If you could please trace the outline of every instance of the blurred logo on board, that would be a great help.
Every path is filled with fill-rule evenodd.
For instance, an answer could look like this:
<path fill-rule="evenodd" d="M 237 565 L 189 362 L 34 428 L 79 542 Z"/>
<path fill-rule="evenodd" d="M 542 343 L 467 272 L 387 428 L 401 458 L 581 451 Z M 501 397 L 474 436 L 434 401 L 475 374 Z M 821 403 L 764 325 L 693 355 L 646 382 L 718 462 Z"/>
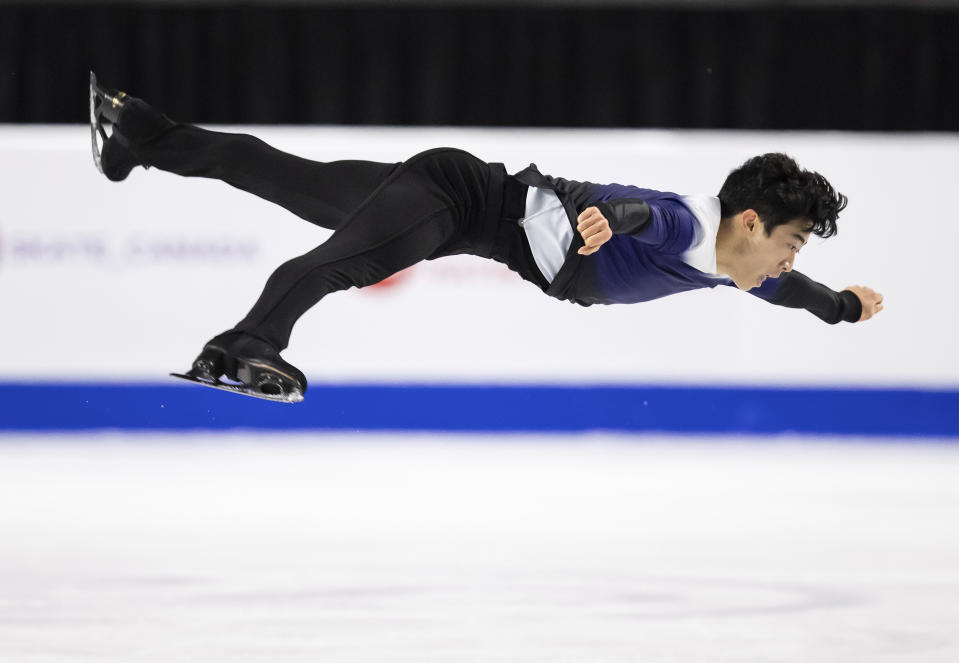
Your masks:
<path fill-rule="evenodd" d="M 392 290 L 401 285 L 411 276 L 411 273 L 414 268 L 411 267 L 400 271 L 388 277 L 369 287 L 374 292 L 382 292 Z"/>
<path fill-rule="evenodd" d="M 101 265 L 105 267 L 155 265 L 159 263 L 187 264 L 192 263 L 204 264 L 229 262 L 248 263 L 260 254 L 260 244 L 255 240 L 173 236 L 136 236 L 118 237 L 101 234 L 81 234 L 62 236 L 53 236 L 36 233 L 21 232 L 16 234 L 4 233 L 0 246 L 0 255 L 4 262 L 28 265 L 37 264 L 76 264 Z"/>

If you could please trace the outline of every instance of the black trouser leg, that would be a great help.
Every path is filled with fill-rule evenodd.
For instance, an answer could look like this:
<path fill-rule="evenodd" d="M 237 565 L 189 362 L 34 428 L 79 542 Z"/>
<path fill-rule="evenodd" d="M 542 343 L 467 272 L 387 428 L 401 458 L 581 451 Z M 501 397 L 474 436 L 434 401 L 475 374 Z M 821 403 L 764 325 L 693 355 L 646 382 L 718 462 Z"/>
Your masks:
<path fill-rule="evenodd" d="M 489 166 L 462 151 L 443 149 L 422 154 L 400 165 L 340 226 L 327 241 L 308 253 L 283 264 L 270 277 L 261 296 L 247 316 L 234 329 L 258 336 L 280 350 L 286 347 L 294 324 L 311 307 L 327 294 L 352 287 L 362 287 L 376 283 L 394 273 L 432 256 L 474 229 L 485 211 Z"/>
<path fill-rule="evenodd" d="M 140 161 L 157 168 L 184 176 L 220 179 L 235 187 L 277 204 L 306 220 L 326 228 L 334 229 L 384 181 L 398 165 L 355 160 L 330 162 L 316 162 L 280 151 L 253 136 L 210 131 L 190 125 L 172 123 L 144 104 L 125 109 L 121 119 L 121 129 L 127 137 Z"/>
<path fill-rule="evenodd" d="M 423 153 L 399 165 L 360 161 L 316 162 L 281 152 L 252 136 L 215 132 L 173 122 L 139 100 L 128 102 L 121 114 L 118 127 L 141 162 L 179 175 L 215 178 L 280 205 L 303 218 L 336 231 L 319 247 L 280 266 L 271 276 L 253 309 L 233 330 L 259 337 L 280 351 L 287 346 L 293 325 L 306 311 L 330 292 L 374 284 L 402 269 L 445 252 L 472 252 L 485 219 L 491 166 L 462 151 L 444 148 Z"/>

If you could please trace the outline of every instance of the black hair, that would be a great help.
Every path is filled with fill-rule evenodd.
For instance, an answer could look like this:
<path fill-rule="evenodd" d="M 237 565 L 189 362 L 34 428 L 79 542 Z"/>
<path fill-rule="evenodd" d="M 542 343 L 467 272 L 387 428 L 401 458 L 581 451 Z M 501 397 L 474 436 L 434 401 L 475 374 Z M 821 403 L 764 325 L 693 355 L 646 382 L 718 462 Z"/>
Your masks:
<path fill-rule="evenodd" d="M 824 177 L 816 172 L 802 170 L 793 158 L 781 153 L 769 153 L 753 157 L 728 175 L 718 195 L 721 205 L 721 218 L 727 218 L 748 209 L 756 210 L 763 222 L 766 234 L 770 235 L 774 228 L 798 218 L 808 222 L 807 230 L 820 237 L 827 238 L 837 233 L 836 219 L 848 202 L 847 197 L 836 191 Z"/>

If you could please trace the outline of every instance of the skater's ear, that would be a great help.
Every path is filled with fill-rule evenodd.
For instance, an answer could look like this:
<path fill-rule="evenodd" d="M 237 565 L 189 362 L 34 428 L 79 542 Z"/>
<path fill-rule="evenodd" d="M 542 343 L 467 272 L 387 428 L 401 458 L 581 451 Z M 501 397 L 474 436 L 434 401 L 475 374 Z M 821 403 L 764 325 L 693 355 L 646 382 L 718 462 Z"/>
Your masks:
<path fill-rule="evenodd" d="M 745 237 L 751 237 L 762 233 L 765 227 L 764 223 L 758 212 L 751 208 L 747 208 L 742 212 L 734 217 L 739 230 Z"/>

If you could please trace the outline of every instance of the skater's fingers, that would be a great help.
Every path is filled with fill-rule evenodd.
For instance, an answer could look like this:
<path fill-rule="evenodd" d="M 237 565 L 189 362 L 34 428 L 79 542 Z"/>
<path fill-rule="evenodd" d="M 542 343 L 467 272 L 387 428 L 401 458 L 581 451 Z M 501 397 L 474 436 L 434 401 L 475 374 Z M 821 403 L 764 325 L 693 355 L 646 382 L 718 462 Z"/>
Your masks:
<path fill-rule="evenodd" d="M 586 240 L 586 245 L 592 247 L 598 247 L 610 240 L 613 232 L 607 227 L 591 235 Z"/>
<path fill-rule="evenodd" d="M 610 228 L 609 223 L 605 216 L 604 216 L 596 210 L 595 213 L 581 218 L 577 226 L 578 232 L 585 238 L 593 234 L 596 234 Z M 590 208 L 594 210 L 595 208 Z"/>
<path fill-rule="evenodd" d="M 612 237 L 612 233 L 607 226 L 605 230 L 589 236 L 586 240 L 584 246 L 579 249 L 579 253 L 585 255 L 589 255 L 595 252 Z"/>
<path fill-rule="evenodd" d="M 852 285 L 844 289 L 854 293 L 860 300 L 862 307 L 861 321 L 867 320 L 877 313 L 882 310 L 884 301 L 883 295 L 866 286 L 858 285 Z"/>
<path fill-rule="evenodd" d="M 601 219 L 587 226 L 579 231 L 584 240 L 587 240 L 594 236 L 607 232 L 611 232 L 608 223 L 605 219 Z"/>
<path fill-rule="evenodd" d="M 608 223 L 602 213 L 595 207 L 589 207 L 580 214 L 577 218 L 577 229 L 580 233 L 587 228 L 597 223 Z"/>
<path fill-rule="evenodd" d="M 601 215 L 598 208 L 594 206 L 590 206 L 585 209 L 578 215 L 577 220 L 578 222 L 591 217 L 595 215 Z"/>
<path fill-rule="evenodd" d="M 600 231 L 604 227 L 603 219 L 591 219 L 579 223 L 577 227 L 577 231 L 584 239 L 590 235 Z"/>

